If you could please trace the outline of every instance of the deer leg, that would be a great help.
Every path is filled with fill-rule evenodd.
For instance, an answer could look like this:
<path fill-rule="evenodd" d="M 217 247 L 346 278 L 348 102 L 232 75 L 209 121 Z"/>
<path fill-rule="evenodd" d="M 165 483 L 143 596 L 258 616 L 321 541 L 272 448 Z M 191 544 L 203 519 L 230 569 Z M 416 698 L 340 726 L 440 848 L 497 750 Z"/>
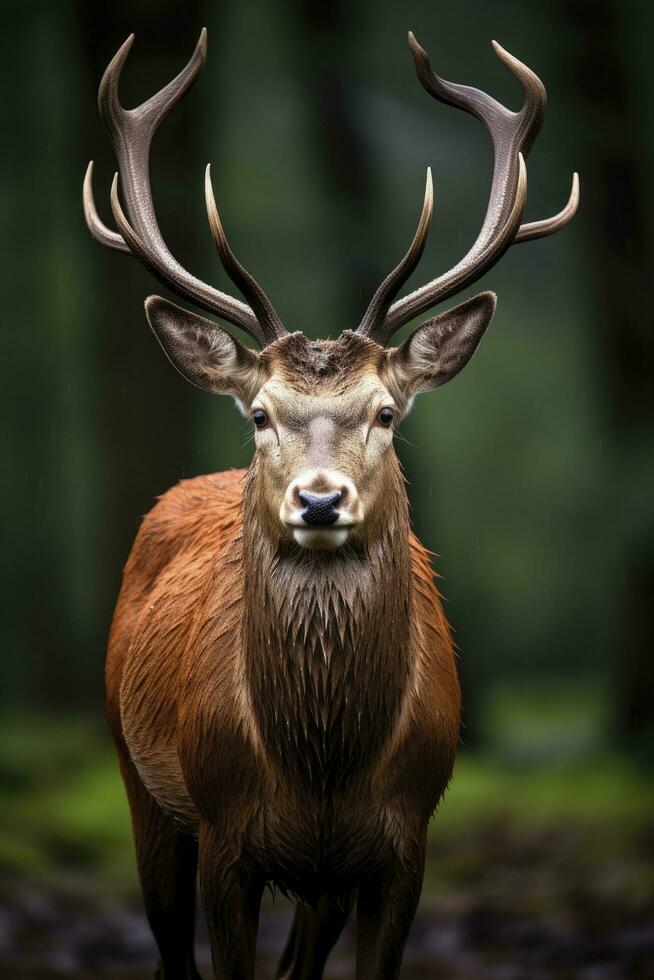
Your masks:
<path fill-rule="evenodd" d="M 276 973 L 277 980 L 321 980 L 328 955 L 338 939 L 344 927 L 352 907 L 354 894 L 352 892 L 341 901 L 329 901 L 325 898 L 321 899 L 315 911 L 297 904 L 292 927 Z"/>
<path fill-rule="evenodd" d="M 242 856 L 234 857 L 226 853 L 223 835 L 213 827 L 205 825 L 200 829 L 199 846 L 199 873 L 200 889 L 211 949 L 215 980 L 253 980 L 259 915 L 264 881 L 250 862 Z"/>
<path fill-rule="evenodd" d="M 160 953 L 156 974 L 157 980 L 201 980 L 194 961 L 195 897 L 197 857 L 197 843 L 191 836 L 181 833 L 171 818 L 164 813 L 143 785 L 125 750 L 119 744 L 119 756 L 121 771 L 127 792 L 132 819 L 133 833 L 139 875 L 146 914 Z"/>
<path fill-rule="evenodd" d="M 401 861 L 395 854 L 382 871 L 369 878 L 359 889 L 357 916 L 357 980 L 397 980 L 406 941 L 419 900 L 424 872 L 425 840 L 412 850 L 411 859 Z"/>

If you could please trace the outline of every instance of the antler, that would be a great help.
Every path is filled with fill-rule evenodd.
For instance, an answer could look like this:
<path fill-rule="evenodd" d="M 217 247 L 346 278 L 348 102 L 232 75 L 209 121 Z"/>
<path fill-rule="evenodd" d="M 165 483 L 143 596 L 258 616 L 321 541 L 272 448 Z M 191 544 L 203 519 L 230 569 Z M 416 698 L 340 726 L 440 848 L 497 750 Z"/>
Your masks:
<path fill-rule="evenodd" d="M 475 88 L 447 82 L 432 71 L 428 56 L 410 31 L 409 42 L 419 79 L 426 91 L 440 101 L 468 112 L 484 123 L 491 137 L 494 154 L 494 169 L 489 202 L 481 230 L 473 246 L 461 261 L 447 272 L 391 305 L 393 299 L 414 267 L 424 246 L 428 227 L 424 209 L 416 235 L 406 255 L 377 290 L 357 330 L 382 344 L 387 343 L 393 333 L 412 318 L 457 293 L 478 279 L 495 264 L 512 244 L 551 234 L 569 222 L 576 212 L 579 200 L 578 174 L 573 175 L 570 197 L 564 209 L 552 218 L 521 225 L 526 198 L 527 182 L 525 159 L 542 124 L 546 103 L 545 88 L 536 74 L 493 41 L 493 47 L 497 55 L 522 84 L 526 101 L 519 112 L 512 112 L 487 94 Z"/>
<path fill-rule="evenodd" d="M 98 92 L 99 112 L 107 128 L 118 161 L 119 171 L 114 178 L 111 194 L 112 210 L 121 235 L 106 227 L 97 214 L 92 188 L 93 160 L 89 164 L 84 181 L 83 198 L 85 218 L 92 235 L 104 245 L 134 255 L 165 285 L 181 297 L 191 300 L 205 310 L 218 314 L 245 331 L 263 347 L 287 333 L 274 309 L 262 289 L 234 258 L 223 231 L 218 250 L 226 270 L 253 308 L 194 277 L 177 262 L 162 237 L 155 214 L 149 180 L 149 157 L 152 140 L 160 123 L 192 85 L 205 63 L 207 32 L 203 29 L 191 59 L 178 75 L 165 87 L 137 108 L 127 110 L 119 103 L 118 88 L 121 74 L 134 38 L 133 33 L 121 46 L 104 73 Z M 222 226 L 211 194 L 211 208 L 207 202 L 212 229 Z M 127 214 L 122 209 L 118 193 L 119 176 Z"/>

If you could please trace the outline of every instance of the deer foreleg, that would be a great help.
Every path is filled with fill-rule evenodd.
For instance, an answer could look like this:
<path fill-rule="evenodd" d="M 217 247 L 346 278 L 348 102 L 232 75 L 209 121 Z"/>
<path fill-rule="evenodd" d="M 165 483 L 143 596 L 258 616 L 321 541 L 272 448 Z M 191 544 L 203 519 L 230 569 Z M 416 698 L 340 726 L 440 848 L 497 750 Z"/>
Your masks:
<path fill-rule="evenodd" d="M 200 831 L 198 868 L 201 894 L 211 949 L 215 980 L 251 980 L 254 976 L 255 955 L 260 906 L 264 883 L 252 864 L 241 856 L 234 857 L 225 850 L 224 835 L 212 826 L 203 826 Z"/>
<path fill-rule="evenodd" d="M 402 860 L 394 854 L 382 870 L 369 878 L 359 889 L 357 919 L 357 980 L 397 980 L 408 933 L 413 920 L 420 896 L 424 871 L 425 838 L 412 846 L 410 856 Z"/>

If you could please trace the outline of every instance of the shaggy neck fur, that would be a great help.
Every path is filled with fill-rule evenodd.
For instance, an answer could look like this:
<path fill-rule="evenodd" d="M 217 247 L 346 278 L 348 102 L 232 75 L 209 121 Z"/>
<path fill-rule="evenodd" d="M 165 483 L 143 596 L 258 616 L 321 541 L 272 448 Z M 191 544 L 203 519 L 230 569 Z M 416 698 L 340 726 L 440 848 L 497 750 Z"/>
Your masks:
<path fill-rule="evenodd" d="M 393 455 L 389 484 L 375 532 L 360 548 L 329 553 L 306 552 L 293 543 L 276 541 L 261 523 L 257 503 L 257 460 L 253 461 L 244 497 L 245 601 L 243 631 L 246 676 L 259 730 L 267 753 L 277 760 L 286 778 L 295 775 L 321 795 L 348 782 L 349 775 L 371 763 L 394 728 L 409 675 L 409 630 L 410 572 L 408 504 L 398 461 Z"/>

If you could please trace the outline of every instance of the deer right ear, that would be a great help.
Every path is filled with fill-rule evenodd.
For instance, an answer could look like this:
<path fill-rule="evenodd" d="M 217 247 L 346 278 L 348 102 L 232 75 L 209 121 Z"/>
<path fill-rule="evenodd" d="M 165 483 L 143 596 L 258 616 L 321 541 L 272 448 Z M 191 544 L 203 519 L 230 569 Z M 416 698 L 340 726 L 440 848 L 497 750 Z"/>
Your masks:
<path fill-rule="evenodd" d="M 168 358 L 181 375 L 196 386 L 215 393 L 233 395 L 241 408 L 248 406 L 263 382 L 263 369 L 257 352 L 243 345 L 215 323 L 157 296 L 151 296 L 146 301 L 145 306 L 147 319 Z"/>
<path fill-rule="evenodd" d="M 484 292 L 425 322 L 419 327 L 396 349 L 389 351 L 388 366 L 390 383 L 399 389 L 400 396 L 410 400 L 417 394 L 443 385 L 457 375 L 466 365 L 475 352 L 483 335 L 493 316 L 496 304 L 495 293 Z"/>

